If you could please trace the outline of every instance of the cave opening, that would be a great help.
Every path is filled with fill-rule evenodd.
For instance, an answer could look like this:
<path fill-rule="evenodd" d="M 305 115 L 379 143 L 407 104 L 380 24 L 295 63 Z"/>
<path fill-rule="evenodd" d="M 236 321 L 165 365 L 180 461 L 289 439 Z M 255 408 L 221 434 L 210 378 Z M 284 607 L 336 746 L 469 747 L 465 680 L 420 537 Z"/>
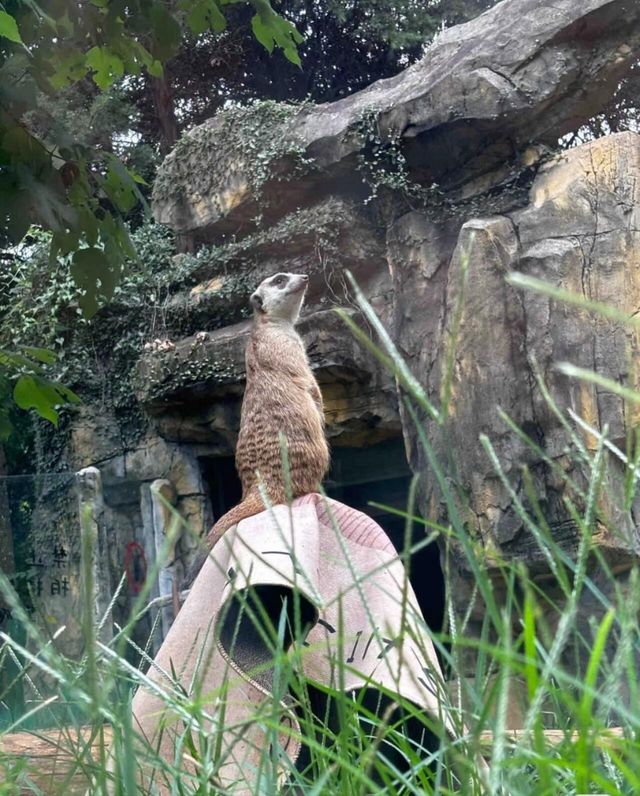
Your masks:
<path fill-rule="evenodd" d="M 402 550 L 405 530 L 405 519 L 379 506 L 402 511 L 406 510 L 411 474 L 407 461 L 402 438 L 396 437 L 368 447 L 333 447 L 331 468 L 325 481 L 327 495 L 371 516 L 386 532 L 397 550 Z M 433 632 L 442 631 L 445 603 L 445 586 L 438 545 L 434 542 L 415 552 L 411 559 L 410 579 L 425 620 Z M 206 490 L 210 501 L 213 519 L 217 518 L 241 500 L 241 485 L 235 469 L 234 456 L 222 457 L 203 457 L 200 461 Z M 424 531 L 421 525 L 414 524 L 414 543 Z M 380 505 L 371 506 L 372 501 Z"/>

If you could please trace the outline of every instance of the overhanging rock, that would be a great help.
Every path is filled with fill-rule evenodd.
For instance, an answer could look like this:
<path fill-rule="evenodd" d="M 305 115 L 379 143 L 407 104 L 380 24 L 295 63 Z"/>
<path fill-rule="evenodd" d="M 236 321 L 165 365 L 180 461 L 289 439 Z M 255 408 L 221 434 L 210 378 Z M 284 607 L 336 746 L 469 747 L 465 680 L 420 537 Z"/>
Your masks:
<path fill-rule="evenodd" d="M 519 166 L 530 142 L 552 144 L 599 110 L 614 92 L 616 84 L 636 60 L 640 36 L 640 3 L 630 0 L 505 0 L 467 24 L 443 31 L 418 63 L 343 100 L 310 108 L 299 108 L 271 103 L 223 113 L 187 134 L 162 166 L 153 192 L 156 218 L 179 232 L 190 232 L 210 241 L 230 233 L 243 235 L 255 227 L 256 215 L 273 219 L 318 199 L 318 192 L 353 192 L 361 188 L 362 174 L 358 173 L 359 157 L 365 157 L 374 137 L 380 146 L 397 139 L 411 179 L 428 186 L 434 182 L 455 197 L 468 196 L 502 182 Z"/>
<path fill-rule="evenodd" d="M 166 439 L 217 445 L 221 453 L 232 453 L 239 424 L 241 398 L 245 377 L 244 353 L 251 326 L 248 322 L 182 339 L 170 348 L 148 352 L 136 365 L 136 397 L 156 419 L 159 430 Z M 355 446 L 374 442 L 401 433 L 394 381 L 345 329 L 343 322 L 333 311 L 320 311 L 305 317 L 299 324 L 312 368 L 322 387 L 328 435 L 334 443 Z"/>
<path fill-rule="evenodd" d="M 194 284 L 174 291 L 165 308 L 168 317 L 178 329 L 186 316 L 202 330 L 211 329 L 213 325 L 233 324 L 250 314 L 249 296 L 262 280 L 279 271 L 306 273 L 310 278 L 305 300 L 305 313 L 325 309 L 334 303 L 343 304 L 348 301 L 344 269 L 350 270 L 370 297 L 385 301 L 391 287 L 386 264 L 384 233 L 367 209 L 339 198 L 331 197 L 287 215 L 276 224 L 225 246 L 205 247 L 197 259 L 199 265 L 190 272 Z"/>

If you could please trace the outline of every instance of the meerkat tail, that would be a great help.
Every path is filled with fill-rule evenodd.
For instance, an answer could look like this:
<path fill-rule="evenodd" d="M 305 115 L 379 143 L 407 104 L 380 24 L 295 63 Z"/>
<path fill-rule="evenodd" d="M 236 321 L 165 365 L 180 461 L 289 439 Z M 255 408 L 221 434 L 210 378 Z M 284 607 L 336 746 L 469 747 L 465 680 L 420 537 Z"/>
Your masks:
<path fill-rule="evenodd" d="M 209 532 L 203 545 L 185 576 L 184 583 L 186 589 L 191 587 L 214 545 L 218 542 L 225 532 L 242 520 L 255 515 L 265 510 L 265 504 L 258 492 L 250 492 L 244 500 L 219 518 Z"/>
<path fill-rule="evenodd" d="M 231 509 L 218 519 L 209 532 L 206 538 L 206 548 L 210 551 L 228 529 L 237 524 L 244 519 L 255 515 L 265 510 L 266 505 L 258 491 L 249 493 L 243 501 Z"/>

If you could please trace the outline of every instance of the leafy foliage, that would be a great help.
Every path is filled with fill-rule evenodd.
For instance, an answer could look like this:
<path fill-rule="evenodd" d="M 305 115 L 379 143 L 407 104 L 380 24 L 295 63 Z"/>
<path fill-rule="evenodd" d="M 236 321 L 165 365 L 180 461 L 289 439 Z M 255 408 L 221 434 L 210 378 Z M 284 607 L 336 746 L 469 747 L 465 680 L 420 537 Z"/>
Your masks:
<path fill-rule="evenodd" d="M 139 198 L 139 179 L 112 154 L 96 151 L 77 141 L 67 131 L 56 128 L 40 139 L 25 124 L 25 114 L 36 109 L 41 92 L 50 96 L 89 75 L 100 90 L 105 91 L 126 74 L 159 77 L 163 71 L 162 63 L 177 55 L 184 33 L 177 13 L 160 0 L 150 0 L 128 9 L 126 14 L 114 0 L 98 0 L 76 15 L 67 3 L 51 2 L 43 8 L 17 0 L 11 11 L 3 11 L 0 45 L 0 176 L 0 245 L 17 244 L 34 222 L 52 231 L 52 255 L 68 254 L 85 245 L 103 249 L 114 270 L 132 251 L 118 213 L 128 213 Z M 266 0 L 251 0 L 262 42 L 270 50 L 277 46 L 290 59 L 297 60 L 296 48 L 301 39 L 295 27 L 275 13 Z M 202 0 L 197 6 L 184 0 L 179 7 L 192 33 L 209 29 L 220 33 L 227 25 L 222 9 L 232 0 Z"/>
<path fill-rule="evenodd" d="M 41 104 L 59 105 L 59 95 L 81 85 L 98 107 L 121 78 L 146 74 L 150 80 L 163 76 L 163 63 L 177 55 L 184 36 L 226 30 L 226 8 L 235 0 L 182 0 L 176 7 L 161 0 L 144 0 L 125 9 L 118 0 L 98 0 L 82 6 L 81 13 L 69 2 L 49 0 L 41 5 L 25 0 L 13 0 L 0 9 L 0 249 L 9 260 L 18 253 L 16 249 L 33 224 L 50 231 L 49 257 L 52 267 L 59 258 L 70 258 L 70 273 L 78 290 L 79 307 L 88 319 L 113 296 L 126 260 L 136 257 L 123 217 L 145 201 L 141 189 L 147 182 L 113 152 L 113 125 L 102 147 L 92 133 L 96 120 L 85 126 L 84 135 L 78 136 L 72 127 L 59 122 L 64 113 L 43 114 Z M 61 386 L 46 382 L 33 361 L 27 366 L 24 355 L 6 351 L 0 364 L 2 379 L 15 384 L 14 395 L 19 406 L 36 410 L 43 418 L 58 419 L 54 405 L 76 397 Z M 275 13 L 267 0 L 247 0 L 243 5 L 253 8 L 255 33 L 269 52 L 279 48 L 289 60 L 299 63 L 296 47 L 303 39 L 292 24 Z M 125 136 L 131 132 L 128 120 L 120 125 Z M 9 410 L 2 403 L 5 432 Z M 89 78 L 97 90 L 86 89 Z"/>
<path fill-rule="evenodd" d="M 135 438 L 145 424 L 135 398 L 133 380 L 136 364 L 147 344 L 158 338 L 179 337 L 203 328 L 202 309 L 187 310 L 182 303 L 175 306 L 168 300 L 172 292 L 195 284 L 193 274 L 211 259 L 224 265 L 230 257 L 225 250 L 202 250 L 197 256 L 176 254 L 174 238 L 167 228 L 153 223 L 145 223 L 130 233 L 137 257 L 126 262 L 120 279 L 114 287 L 109 304 L 101 308 L 90 321 L 81 308 L 86 297 L 74 280 L 75 254 L 59 257 L 52 264 L 48 258 L 49 234 L 33 230 L 25 240 L 20 253 L 0 274 L 0 340 L 7 349 L 27 352 L 36 347 L 45 348 L 51 359 L 42 366 L 48 379 L 72 388 L 85 402 L 102 406 L 105 412 L 113 412 Z M 219 295 L 217 309 L 207 318 L 206 329 L 240 318 L 237 302 L 251 293 L 248 286 L 240 289 L 241 279 L 230 275 Z M 66 440 L 63 417 L 54 435 L 41 428 L 48 438 L 46 464 L 51 467 Z M 9 406 L 16 374 L 4 393 L 6 414 L 15 426 L 20 416 Z"/>
<path fill-rule="evenodd" d="M 15 381 L 11 394 L 16 405 L 22 410 L 35 409 L 40 416 L 57 425 L 58 421 L 58 407 L 66 403 L 77 403 L 80 399 L 71 389 L 47 377 L 40 363 L 49 365 L 55 362 L 55 355 L 45 349 L 26 347 L 19 352 L 0 350 L 0 440 L 7 439 L 13 430 L 10 411 L 10 403 L 7 399 L 9 395 L 11 382 Z M 11 373 L 13 378 L 5 376 L 3 371 Z"/>

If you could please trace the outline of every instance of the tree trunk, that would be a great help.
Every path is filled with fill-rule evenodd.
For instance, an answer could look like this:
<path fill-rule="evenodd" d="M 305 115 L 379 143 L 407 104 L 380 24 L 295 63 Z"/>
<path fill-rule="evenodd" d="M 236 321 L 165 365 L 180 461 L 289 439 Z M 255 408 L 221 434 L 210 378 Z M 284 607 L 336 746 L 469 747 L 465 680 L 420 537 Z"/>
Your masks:
<path fill-rule="evenodd" d="M 162 155 L 168 154 L 178 140 L 178 129 L 173 98 L 171 75 L 167 66 L 165 65 L 163 77 L 150 77 L 149 82 L 160 133 L 160 150 Z"/>
<path fill-rule="evenodd" d="M 175 110 L 171 74 L 168 68 L 165 64 L 163 76 L 158 78 L 150 77 L 149 82 L 160 133 L 160 152 L 164 157 L 171 151 L 178 139 L 179 133 Z M 188 233 L 177 233 L 176 238 L 176 247 L 180 253 L 193 252 L 195 248 L 194 237 Z"/>

